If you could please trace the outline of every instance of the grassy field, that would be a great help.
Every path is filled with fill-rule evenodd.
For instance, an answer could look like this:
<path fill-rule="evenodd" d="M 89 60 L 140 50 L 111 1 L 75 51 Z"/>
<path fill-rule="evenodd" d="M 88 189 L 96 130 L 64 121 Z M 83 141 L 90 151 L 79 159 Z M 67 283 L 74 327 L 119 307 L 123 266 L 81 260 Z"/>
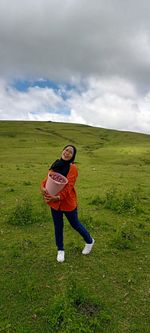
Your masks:
<path fill-rule="evenodd" d="M 66 333 L 150 333 L 150 183 L 150 136 L 134 133 L 117 131 L 72 124 L 45 122 L 9 122 L 1 121 L 0 126 L 1 143 L 0 141 L 1 153 L 0 175 L 1 191 L 0 254 L 0 332 L 13 333 L 51 333 L 55 332 Z M 62 264 L 56 262 L 56 252 L 53 225 L 49 209 L 43 202 L 39 189 L 40 183 L 47 173 L 48 167 L 55 159 L 59 158 L 62 148 L 69 143 L 76 145 L 78 151 L 76 161 L 79 173 L 77 185 L 79 217 L 95 239 L 95 245 L 89 257 L 81 254 L 84 243 L 80 236 L 71 228 L 65 219 L 65 241 L 66 261 Z"/>

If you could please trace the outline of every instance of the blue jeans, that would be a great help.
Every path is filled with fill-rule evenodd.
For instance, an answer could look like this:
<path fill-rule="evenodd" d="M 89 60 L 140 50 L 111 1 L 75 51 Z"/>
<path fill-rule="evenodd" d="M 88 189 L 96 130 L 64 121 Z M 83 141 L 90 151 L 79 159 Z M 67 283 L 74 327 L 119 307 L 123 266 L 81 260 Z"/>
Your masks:
<path fill-rule="evenodd" d="M 92 242 L 92 238 L 88 232 L 85 228 L 80 222 L 78 218 L 78 214 L 77 209 L 76 207 L 73 211 L 62 211 L 51 208 L 51 211 L 54 223 L 55 233 L 55 239 L 58 250 L 64 250 L 63 237 L 63 229 L 64 225 L 63 216 L 64 213 L 69 222 L 72 227 L 82 236 L 86 243 L 91 244 Z"/>

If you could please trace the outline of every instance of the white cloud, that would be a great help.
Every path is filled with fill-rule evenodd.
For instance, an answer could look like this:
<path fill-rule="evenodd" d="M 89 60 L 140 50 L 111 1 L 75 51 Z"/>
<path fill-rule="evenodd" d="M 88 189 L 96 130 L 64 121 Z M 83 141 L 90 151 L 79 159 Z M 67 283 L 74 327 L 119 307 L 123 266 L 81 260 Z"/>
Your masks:
<path fill-rule="evenodd" d="M 23 1 L 13 0 L 1 0 L 0 5 L 0 71 L 1 75 L 0 82 L 0 119 L 19 119 L 64 121 L 85 123 L 97 126 L 150 133 L 150 100 L 149 96 L 150 88 L 150 4 L 150 0 L 128 0 L 124 1 L 116 0 L 94 0 L 90 1 L 84 0 L 29 0 Z M 72 83 L 76 87 L 68 91 L 65 84 L 61 86 L 59 92 L 49 88 L 32 87 L 23 93 L 9 86 L 9 80 L 16 78 L 42 80 L 47 79 L 60 82 Z M 68 99 L 63 99 L 63 89 Z"/>
<path fill-rule="evenodd" d="M 63 99 L 52 90 L 54 89 L 47 88 L 43 89 L 38 87 L 32 87 L 26 92 L 21 92 L 13 88 L 8 86 L 3 82 L 1 82 L 0 87 L 0 117 L 3 121 L 3 119 L 17 119 L 15 120 L 33 118 L 39 116 L 42 121 L 43 114 L 53 111 L 53 113 L 57 113 L 57 111 L 64 106 Z"/>
<path fill-rule="evenodd" d="M 84 120 L 85 119 L 88 124 L 95 126 L 99 126 L 109 128 L 117 128 L 121 130 L 129 130 L 134 131 L 139 130 L 138 125 L 138 117 L 141 112 L 136 102 L 137 97 L 136 93 L 134 89 L 131 85 L 124 81 L 117 79 L 106 82 L 106 80 L 99 82 L 93 79 L 89 81 L 89 85 L 88 90 L 81 95 L 73 93 L 68 103 L 70 107 L 74 109 L 77 115 L 80 114 Z M 141 122 L 140 131 L 143 131 Z M 126 94 L 129 89 L 131 93 Z M 128 94 L 131 97 L 127 97 Z"/>
<path fill-rule="evenodd" d="M 1 82 L 0 89 L 0 119 L 43 120 L 41 121 L 47 120 L 65 122 L 79 123 L 108 128 L 141 132 L 148 133 L 150 134 L 150 93 L 144 96 L 139 98 L 133 86 L 125 80 L 115 79 L 99 81 L 97 79 L 91 78 L 87 83 L 87 89 L 82 91 L 82 86 L 79 92 L 74 89 L 70 91 L 65 91 L 66 95 L 68 98 L 64 100 L 60 93 L 61 91 L 61 87 L 57 94 L 52 88 L 41 88 L 33 87 L 25 92 L 20 92 L 11 87 L 10 89 L 5 84 Z M 67 112 L 62 112 L 62 110 L 67 110 Z M 62 90 L 64 91 L 64 86 L 62 86 Z"/>

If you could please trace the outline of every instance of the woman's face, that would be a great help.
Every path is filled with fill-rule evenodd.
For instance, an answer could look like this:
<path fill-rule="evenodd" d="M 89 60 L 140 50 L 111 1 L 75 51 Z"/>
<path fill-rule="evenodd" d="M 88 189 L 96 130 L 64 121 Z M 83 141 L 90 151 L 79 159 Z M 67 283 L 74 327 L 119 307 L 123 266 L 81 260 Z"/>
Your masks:
<path fill-rule="evenodd" d="M 73 147 L 69 146 L 67 146 L 63 151 L 61 157 L 63 160 L 68 161 L 73 157 L 74 151 Z"/>

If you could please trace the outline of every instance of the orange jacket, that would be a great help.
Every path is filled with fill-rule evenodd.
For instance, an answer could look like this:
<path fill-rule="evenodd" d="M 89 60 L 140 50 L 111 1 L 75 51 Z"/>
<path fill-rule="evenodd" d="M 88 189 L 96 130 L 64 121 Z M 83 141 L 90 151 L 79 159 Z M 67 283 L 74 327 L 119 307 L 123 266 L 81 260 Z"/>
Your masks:
<path fill-rule="evenodd" d="M 66 211 L 70 211 L 74 210 L 77 206 L 77 197 L 76 192 L 74 187 L 76 180 L 78 176 L 78 172 L 75 164 L 71 164 L 70 167 L 69 171 L 67 175 L 68 182 L 64 188 L 63 189 L 63 190 L 56 194 L 60 196 L 60 200 L 56 202 L 51 202 L 47 203 L 49 206 L 57 210 Z M 48 176 L 47 175 L 43 181 L 42 180 L 41 187 L 45 187 Z M 49 173 L 51 171 L 50 169 Z"/>

